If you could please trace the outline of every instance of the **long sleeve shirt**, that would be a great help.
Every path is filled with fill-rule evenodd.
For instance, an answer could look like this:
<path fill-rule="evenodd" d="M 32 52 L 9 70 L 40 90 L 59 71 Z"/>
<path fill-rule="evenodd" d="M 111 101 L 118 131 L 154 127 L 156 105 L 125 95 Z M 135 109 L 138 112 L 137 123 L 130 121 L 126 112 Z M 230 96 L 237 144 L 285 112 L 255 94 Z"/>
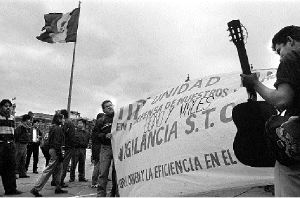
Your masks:
<path fill-rule="evenodd" d="M 14 127 L 15 123 L 14 120 L 12 116 L 8 117 L 6 117 L 0 114 L 0 141 L 13 141 L 14 139 Z"/>
<path fill-rule="evenodd" d="M 75 134 L 73 140 L 73 144 L 75 148 L 87 148 L 88 146 L 89 141 L 90 137 L 90 135 L 88 131 L 76 128 L 75 130 Z"/>
<path fill-rule="evenodd" d="M 64 147 L 65 143 L 65 136 L 61 126 L 56 125 L 52 125 L 50 128 L 49 135 L 49 146 L 50 148 L 54 148 L 56 150 L 60 150 L 63 145 Z"/>
<path fill-rule="evenodd" d="M 31 142 L 30 137 L 30 127 L 25 126 L 25 125 L 22 124 L 20 125 L 16 128 L 14 136 L 16 144 L 17 143 L 27 143 Z"/>
<path fill-rule="evenodd" d="M 96 123 L 95 128 L 97 135 L 101 143 L 101 144 L 106 145 L 111 145 L 111 140 L 108 138 L 106 138 L 106 134 L 111 133 L 111 129 L 114 115 L 109 115 L 105 114 L 103 117 L 98 119 Z"/>
<path fill-rule="evenodd" d="M 63 126 L 62 126 L 65 136 L 65 146 L 66 148 L 70 148 L 74 147 L 73 143 L 73 139 L 75 132 L 75 126 L 72 122 L 68 120 L 68 122 L 67 120 Z"/>

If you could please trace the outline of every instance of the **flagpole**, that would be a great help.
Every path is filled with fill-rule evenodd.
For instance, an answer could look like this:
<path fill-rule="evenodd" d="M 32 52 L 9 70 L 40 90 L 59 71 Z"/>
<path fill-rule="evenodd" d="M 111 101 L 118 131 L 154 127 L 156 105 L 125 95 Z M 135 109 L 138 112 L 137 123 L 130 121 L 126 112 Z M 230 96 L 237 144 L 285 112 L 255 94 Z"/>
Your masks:
<path fill-rule="evenodd" d="M 68 114 L 70 117 L 70 113 L 71 99 L 72 92 L 73 78 L 74 66 L 75 58 L 75 54 L 77 41 L 77 37 L 76 35 L 76 39 L 74 43 L 73 52 L 72 64 L 71 71 L 70 81 L 69 90 L 68 102 L 67 109 Z M 81 2 L 79 0 L 78 8 L 80 8 L 80 6 Z M 79 14 L 80 16 L 80 11 Z"/>

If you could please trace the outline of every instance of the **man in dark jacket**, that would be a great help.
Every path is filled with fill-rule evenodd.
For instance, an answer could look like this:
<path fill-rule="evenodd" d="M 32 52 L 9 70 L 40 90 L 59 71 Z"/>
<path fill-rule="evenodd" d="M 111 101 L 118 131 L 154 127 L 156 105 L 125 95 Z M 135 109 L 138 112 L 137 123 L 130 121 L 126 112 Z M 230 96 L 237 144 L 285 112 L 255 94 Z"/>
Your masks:
<path fill-rule="evenodd" d="M 95 129 L 101 142 L 100 157 L 100 173 L 98 181 L 97 196 L 105 197 L 106 195 L 106 189 L 108 180 L 109 170 L 110 166 L 113 161 L 113 155 L 111 143 L 112 134 L 111 133 L 111 128 L 113 120 L 114 114 L 114 110 L 112 102 L 108 100 L 105 100 L 102 104 L 102 108 L 105 115 L 101 118 L 97 120 L 96 124 Z M 112 188 L 111 195 L 109 196 L 114 196 L 118 195 L 117 188 L 117 181 L 115 168 L 113 163 L 112 168 Z"/>
<path fill-rule="evenodd" d="M 26 174 L 26 170 L 25 166 L 27 151 L 27 146 L 30 141 L 30 133 L 31 123 L 30 121 L 31 117 L 27 114 L 26 114 L 22 116 L 22 121 L 20 125 L 16 128 L 15 133 L 16 156 L 16 174 L 19 174 L 19 178 L 29 178 L 28 174 L 27 176 Z"/>
<path fill-rule="evenodd" d="M 5 195 L 18 195 L 22 193 L 16 189 L 17 185 L 16 186 L 15 163 L 15 154 L 14 135 L 14 131 L 15 123 L 13 117 L 12 115 L 11 117 L 11 109 L 12 105 L 11 101 L 7 99 L 3 99 L 0 103 L 0 173 L 2 180 L 3 186 L 5 191 Z"/>
<path fill-rule="evenodd" d="M 70 181 L 74 181 L 75 179 L 75 172 L 77 164 L 78 164 L 78 180 L 81 182 L 87 182 L 87 180 L 85 177 L 85 167 L 86 153 L 86 149 L 88 146 L 90 135 L 88 131 L 86 129 L 86 120 L 82 119 L 77 120 L 77 125 L 75 129 L 75 134 L 73 140 L 74 150 L 72 158 L 71 168 L 70 175 Z"/>
<path fill-rule="evenodd" d="M 61 186 L 64 187 L 68 187 L 68 185 L 64 183 L 64 180 L 66 176 L 68 167 L 70 163 L 70 161 L 74 151 L 73 139 L 75 132 L 75 126 L 69 118 L 69 115 L 67 110 L 63 109 L 59 112 L 64 116 L 65 122 L 62 127 L 65 135 L 65 152 L 63 164 L 63 168 L 61 176 Z M 55 184 L 55 183 L 52 179 L 51 185 L 54 186 Z"/>
<path fill-rule="evenodd" d="M 29 165 L 31 156 L 33 153 L 33 173 L 38 174 L 37 169 L 38 168 L 37 166 L 39 158 L 39 149 L 40 141 L 42 134 L 40 130 L 39 129 L 39 120 L 33 120 L 33 126 L 31 127 L 30 134 L 30 141 L 27 146 L 27 152 L 26 163 L 25 167 L 27 172 Z"/>
<path fill-rule="evenodd" d="M 94 167 L 92 175 L 92 183 L 91 187 L 94 188 L 95 188 L 99 185 L 97 185 L 98 179 L 100 172 L 100 166 L 99 159 L 101 144 L 101 142 L 98 136 L 96 128 L 94 126 L 91 137 L 92 143 L 92 154 L 91 158 L 92 162 L 94 165 Z M 96 121 L 104 116 L 104 113 L 99 113 L 97 116 Z"/>
<path fill-rule="evenodd" d="M 63 190 L 62 191 L 61 181 L 61 177 L 60 179 L 63 163 L 63 147 L 65 142 L 65 138 L 64 133 L 61 126 L 63 124 L 64 120 L 63 115 L 61 114 L 56 114 L 53 116 L 52 125 L 49 131 L 49 153 L 51 157 L 49 163 L 35 183 L 33 188 L 32 188 L 30 192 L 37 197 L 41 197 L 42 195 L 38 192 L 41 191 L 51 175 L 53 175 L 53 180 L 54 178 L 56 188 L 55 189 L 55 194 L 59 194 L 66 193 L 69 191 Z"/>

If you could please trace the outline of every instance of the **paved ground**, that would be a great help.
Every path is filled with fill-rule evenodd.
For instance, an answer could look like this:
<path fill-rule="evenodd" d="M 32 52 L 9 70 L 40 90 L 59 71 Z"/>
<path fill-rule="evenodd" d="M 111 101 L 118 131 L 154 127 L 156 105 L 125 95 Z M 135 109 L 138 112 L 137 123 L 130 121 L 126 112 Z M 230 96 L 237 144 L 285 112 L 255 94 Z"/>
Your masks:
<path fill-rule="evenodd" d="M 88 148 L 87 152 L 86 167 L 86 178 L 90 181 L 86 182 L 79 182 L 76 177 L 75 182 L 68 182 L 69 178 L 69 173 L 64 181 L 70 186 L 68 188 L 64 188 L 69 192 L 66 194 L 60 194 L 58 195 L 54 194 L 54 188 L 50 184 L 50 178 L 49 180 L 43 189 L 40 193 L 45 197 L 96 197 L 96 189 L 90 188 L 91 182 L 91 178 L 93 169 L 93 165 L 90 162 L 90 151 Z M 209 192 L 210 193 L 203 193 L 196 196 L 203 197 L 272 197 L 272 193 L 264 191 L 264 187 L 254 186 L 248 186 L 250 187 L 235 188 Z M 28 174 L 31 178 L 25 178 L 17 179 L 18 190 L 25 192 L 18 197 L 32 197 L 32 194 L 29 192 L 36 180 L 39 176 L 39 174 L 32 174 L 32 168 L 30 165 L 29 169 Z M 45 162 L 43 157 L 42 152 L 40 152 L 40 160 L 38 166 L 40 167 L 38 171 L 41 172 L 43 169 Z M 0 196 L 4 196 L 4 190 L 1 181 L 0 186 Z M 108 182 L 108 193 L 111 188 L 111 182 Z M 77 178 L 77 172 L 76 175 Z"/>

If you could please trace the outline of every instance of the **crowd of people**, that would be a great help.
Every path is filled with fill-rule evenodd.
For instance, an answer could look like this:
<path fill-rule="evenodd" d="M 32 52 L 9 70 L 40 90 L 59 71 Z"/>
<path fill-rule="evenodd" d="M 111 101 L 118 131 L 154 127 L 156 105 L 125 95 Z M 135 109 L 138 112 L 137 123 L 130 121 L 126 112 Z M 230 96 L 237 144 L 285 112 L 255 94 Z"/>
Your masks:
<path fill-rule="evenodd" d="M 98 113 L 95 125 L 91 133 L 87 128 L 87 120 L 82 118 L 74 119 L 70 119 L 68 111 L 64 109 L 57 111 L 53 117 L 52 124 L 41 127 L 40 120 L 35 119 L 31 111 L 21 117 L 21 123 L 16 126 L 15 120 L 12 114 L 12 102 L 7 99 L 3 99 L 0 104 L 0 172 L 5 192 L 5 195 L 18 195 L 23 192 L 17 190 L 16 179 L 29 178 L 27 174 L 32 154 L 33 156 L 32 174 L 40 174 L 32 189 L 30 191 L 35 197 L 41 197 L 40 192 L 51 176 L 51 186 L 55 186 L 54 194 L 61 194 L 69 192 L 63 189 L 69 186 L 64 182 L 68 171 L 70 172 L 70 177 L 69 182 L 75 182 L 76 169 L 78 165 L 78 182 L 87 182 L 88 180 L 85 175 L 86 150 L 92 141 L 92 154 L 91 159 L 94 166 L 91 188 L 97 188 L 97 196 L 106 196 L 106 189 L 108 181 L 109 170 L 112 168 L 112 190 L 109 196 L 119 196 L 118 192 L 115 168 L 114 167 L 111 143 L 111 126 L 113 121 L 114 109 L 111 101 L 105 100 L 102 104 L 103 113 Z M 45 158 L 46 164 L 42 169 L 38 170 L 39 152 L 40 148 Z"/>
<path fill-rule="evenodd" d="M 11 101 L 7 99 L 3 99 L 0 103 L 0 172 L 5 192 L 5 195 L 17 195 L 23 193 L 17 190 L 16 179 L 16 174 L 21 178 L 28 178 L 27 172 L 29 166 L 31 153 L 33 153 L 33 173 L 38 174 L 37 168 L 38 158 L 38 149 L 39 141 L 43 153 L 46 159 L 46 167 L 32 188 L 31 193 L 36 196 L 42 196 L 40 192 L 52 174 L 51 185 L 55 186 L 55 193 L 65 193 L 68 191 L 61 189 L 68 186 L 64 182 L 68 166 L 71 160 L 71 170 L 69 183 L 75 181 L 75 170 L 78 163 L 79 171 L 78 177 L 80 182 L 86 182 L 84 165 L 85 167 L 86 148 L 90 137 L 85 128 L 86 121 L 79 119 L 76 124 L 72 123 L 66 110 L 62 110 L 53 116 L 52 124 L 49 129 L 47 134 L 41 135 L 36 123 L 30 114 L 23 115 L 21 124 L 16 128 L 14 119 L 11 114 L 12 110 L 12 105 Z M 255 89 L 267 102 L 282 110 L 286 110 L 286 115 L 294 117 L 300 115 L 300 31 L 300 27 L 296 26 L 287 26 L 280 30 L 272 39 L 272 49 L 277 52 L 281 59 L 277 72 L 277 79 L 275 83 L 275 89 L 271 89 L 262 84 L 255 73 L 247 75 L 243 74 L 241 75 L 244 86 Z M 92 179 L 92 187 L 97 187 L 97 196 L 106 196 L 106 190 L 110 166 L 112 166 L 112 189 L 111 196 L 119 196 L 118 192 L 115 167 L 114 167 L 111 143 L 112 134 L 111 129 L 114 113 L 113 105 L 111 101 L 107 100 L 102 103 L 102 107 L 104 114 L 100 114 L 97 120 L 91 136 L 92 140 L 92 160 L 94 164 L 94 169 Z M 286 166 L 276 161 L 274 172 L 275 196 L 286 196 L 284 197 L 300 196 L 300 162 L 290 166 Z M 300 148 L 298 139 L 296 145 Z"/>

